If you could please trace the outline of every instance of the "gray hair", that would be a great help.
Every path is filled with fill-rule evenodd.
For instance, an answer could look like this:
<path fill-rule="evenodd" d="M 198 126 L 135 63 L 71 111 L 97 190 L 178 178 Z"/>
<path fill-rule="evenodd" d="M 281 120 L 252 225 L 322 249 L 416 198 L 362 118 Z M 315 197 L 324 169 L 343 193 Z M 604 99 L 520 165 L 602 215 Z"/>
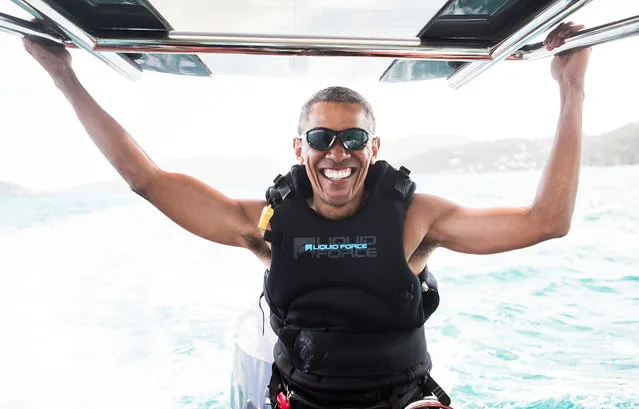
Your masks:
<path fill-rule="evenodd" d="M 348 103 L 359 104 L 363 109 L 371 124 L 371 129 L 367 130 L 374 134 L 376 123 L 374 114 L 370 104 L 362 95 L 355 91 L 345 87 L 335 86 L 331 86 L 323 89 L 317 92 L 306 101 L 302 107 L 299 118 L 297 127 L 298 135 L 303 132 L 304 123 L 308 120 L 311 106 L 316 103 L 320 102 L 343 103 Z"/>

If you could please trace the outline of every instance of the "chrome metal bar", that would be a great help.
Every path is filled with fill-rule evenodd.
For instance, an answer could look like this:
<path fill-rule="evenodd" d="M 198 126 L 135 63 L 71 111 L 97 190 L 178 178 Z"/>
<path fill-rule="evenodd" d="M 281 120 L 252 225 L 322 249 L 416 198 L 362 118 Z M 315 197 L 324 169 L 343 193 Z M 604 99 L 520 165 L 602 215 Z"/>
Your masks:
<path fill-rule="evenodd" d="M 541 33 L 593 0 L 561 0 L 554 3 L 542 11 L 524 26 L 492 49 L 491 54 L 492 60 L 485 62 L 484 61 L 466 64 L 460 68 L 448 77 L 449 85 L 453 88 L 457 89 L 464 85 L 494 65 L 494 64 L 503 60 L 514 53 L 528 41 L 533 37 Z"/>
<path fill-rule="evenodd" d="M 126 77 L 132 80 L 137 80 L 141 75 L 142 70 L 138 65 L 126 57 L 113 53 L 98 53 L 94 51 L 95 42 L 94 38 L 54 9 L 45 0 L 13 0 L 16 4 L 24 3 L 37 11 L 57 25 L 60 30 L 61 30 L 79 47 L 90 53 Z"/>
<path fill-rule="evenodd" d="M 15 4 L 37 19 L 42 20 L 43 16 L 32 7 L 24 2 L 20 0 L 12 0 Z"/>
<path fill-rule="evenodd" d="M 491 59 L 488 48 L 469 48 L 420 45 L 419 39 L 371 39 L 316 37 L 289 37 L 199 34 L 195 36 L 191 34 L 177 33 L 176 38 L 160 39 L 118 39 L 96 38 L 95 51 L 144 53 L 176 53 L 187 54 L 202 53 L 276 55 L 321 56 L 380 57 L 403 59 L 413 59 L 466 61 L 487 60 Z"/>
<path fill-rule="evenodd" d="M 573 34 L 567 38 L 564 45 L 552 51 L 548 51 L 542 43 L 529 44 L 516 52 L 507 59 L 512 60 L 533 60 L 551 56 L 555 54 L 573 49 L 587 47 L 637 35 L 639 35 L 639 15 L 603 25 L 587 29 Z"/>
<path fill-rule="evenodd" d="M 420 45 L 420 39 L 416 37 L 406 38 L 373 38 L 341 37 L 292 36 L 278 35 L 252 35 L 240 34 L 236 35 L 195 32 L 187 32 L 173 31 L 169 33 L 169 39 L 204 44 L 212 44 L 246 46 L 291 47 L 330 47 L 341 46 L 364 47 L 416 47 Z"/>
<path fill-rule="evenodd" d="M 19 35 L 32 36 L 41 38 L 61 44 L 65 43 L 64 39 L 51 35 L 40 30 L 34 23 L 12 16 L 0 12 L 0 30 L 13 34 Z"/>
<path fill-rule="evenodd" d="M 82 29 L 73 23 L 53 8 L 44 0 L 14 0 L 14 2 L 20 2 L 25 3 L 52 21 L 62 30 L 80 47 L 84 49 L 92 49 L 94 42 L 92 37 Z"/>

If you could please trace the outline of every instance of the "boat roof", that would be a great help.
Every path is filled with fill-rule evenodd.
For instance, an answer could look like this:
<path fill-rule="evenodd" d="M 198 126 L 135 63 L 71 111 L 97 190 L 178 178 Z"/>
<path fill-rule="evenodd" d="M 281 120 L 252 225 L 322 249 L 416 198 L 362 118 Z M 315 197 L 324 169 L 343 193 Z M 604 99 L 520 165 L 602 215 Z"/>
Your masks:
<path fill-rule="evenodd" d="M 320 2 L 308 0 L 11 0 L 38 20 L 33 21 L 0 12 L 0 30 L 15 34 L 37 36 L 72 47 L 84 49 L 129 78 L 136 79 L 146 70 L 178 75 L 207 76 L 225 74 L 283 77 L 330 77 L 367 79 L 384 82 L 400 82 L 445 78 L 452 87 L 459 88 L 504 59 L 521 61 L 550 56 L 541 43 L 532 43 L 538 36 L 595 0 L 352 0 L 348 1 L 324 0 Z M 630 16 L 574 34 L 558 52 L 624 38 L 639 33 L 639 16 Z"/>

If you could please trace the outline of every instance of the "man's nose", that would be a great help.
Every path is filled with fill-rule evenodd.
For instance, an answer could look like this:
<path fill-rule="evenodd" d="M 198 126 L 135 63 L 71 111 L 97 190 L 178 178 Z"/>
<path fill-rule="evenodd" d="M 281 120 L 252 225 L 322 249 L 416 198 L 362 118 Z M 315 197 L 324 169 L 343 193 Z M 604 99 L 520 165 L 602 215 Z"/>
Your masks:
<path fill-rule="evenodd" d="M 337 139 L 327 153 L 326 157 L 331 159 L 338 163 L 344 161 L 350 157 L 350 152 L 344 146 L 341 140 Z"/>

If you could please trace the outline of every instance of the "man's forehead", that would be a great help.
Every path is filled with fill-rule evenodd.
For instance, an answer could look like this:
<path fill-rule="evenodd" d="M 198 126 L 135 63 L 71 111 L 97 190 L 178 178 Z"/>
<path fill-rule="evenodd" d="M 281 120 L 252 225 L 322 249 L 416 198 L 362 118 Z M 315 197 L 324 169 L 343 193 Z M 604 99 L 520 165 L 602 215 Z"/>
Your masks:
<path fill-rule="evenodd" d="M 306 126 L 307 130 L 316 127 L 324 127 L 336 130 L 340 130 L 353 127 L 357 127 L 369 130 L 371 129 L 370 119 L 361 105 L 356 103 L 344 103 L 322 102 L 317 102 L 310 107 Z"/>

